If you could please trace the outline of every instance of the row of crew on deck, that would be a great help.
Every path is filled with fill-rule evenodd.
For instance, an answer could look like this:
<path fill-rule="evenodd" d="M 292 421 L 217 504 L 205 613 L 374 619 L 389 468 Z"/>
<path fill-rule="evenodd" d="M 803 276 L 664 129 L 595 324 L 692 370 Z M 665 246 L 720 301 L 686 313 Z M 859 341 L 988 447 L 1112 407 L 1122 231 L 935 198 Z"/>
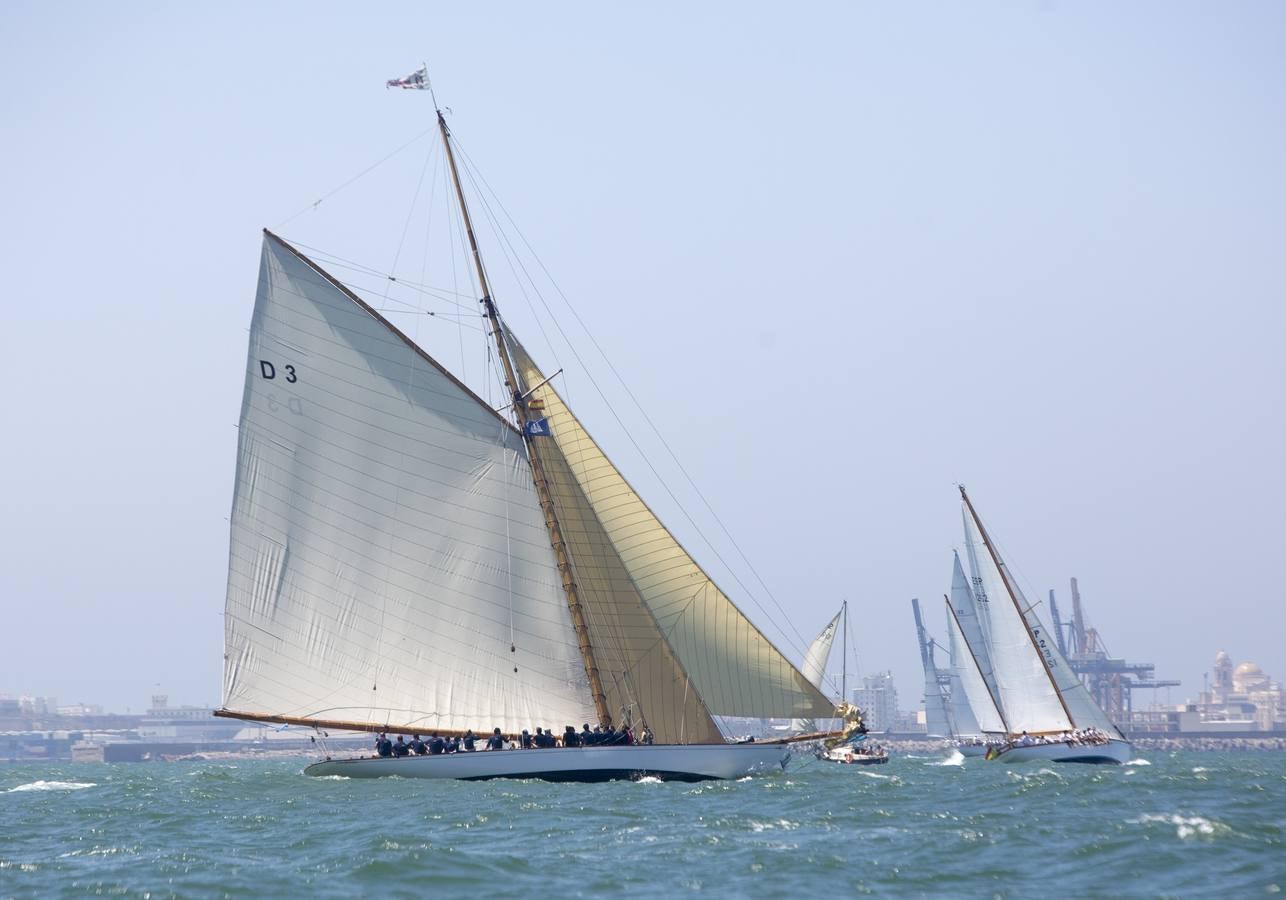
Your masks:
<path fill-rule="evenodd" d="M 483 750 L 565 748 L 603 746 L 621 746 L 639 743 L 650 744 L 654 741 L 650 731 L 644 727 L 637 736 L 628 724 L 621 729 L 596 727 L 592 729 L 586 722 L 579 733 L 572 725 L 567 725 L 562 735 L 556 736 L 551 729 L 536 727 L 534 736 L 524 729 L 516 740 L 507 740 L 497 726 L 483 744 Z M 375 743 L 376 752 L 382 757 L 403 757 L 413 755 L 434 755 L 461 752 L 472 752 L 478 749 L 479 738 L 469 729 L 462 737 L 443 738 L 435 733 L 425 741 L 416 733 L 408 743 L 400 734 L 394 742 L 383 733 L 379 734 Z"/>

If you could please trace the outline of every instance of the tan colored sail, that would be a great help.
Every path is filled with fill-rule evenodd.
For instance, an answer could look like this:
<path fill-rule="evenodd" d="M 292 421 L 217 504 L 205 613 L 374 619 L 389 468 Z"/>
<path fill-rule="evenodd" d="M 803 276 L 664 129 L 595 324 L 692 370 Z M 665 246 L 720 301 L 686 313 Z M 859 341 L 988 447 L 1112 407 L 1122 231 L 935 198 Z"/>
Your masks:
<path fill-rule="evenodd" d="M 634 632 L 633 620 L 621 619 L 633 641 L 664 640 L 688 677 L 686 687 L 696 692 L 708 711 L 716 715 L 796 718 L 834 715 L 834 706 L 737 608 L 672 536 L 613 465 L 549 383 L 532 390 L 531 396 L 543 401 L 552 437 L 530 441 L 543 459 L 555 460 L 566 472 L 565 479 L 551 476 L 553 493 L 565 506 L 577 508 L 586 547 L 573 547 L 578 584 L 587 589 L 587 605 L 606 626 L 617 613 L 609 611 L 641 600 L 655 625 Z M 544 376 L 520 344 L 511 338 L 511 347 L 521 380 L 528 385 L 542 384 Z M 609 626 L 607 635 L 594 628 L 596 653 L 608 648 L 615 638 Z M 650 672 L 636 665 L 637 678 L 664 680 L 668 675 Z"/>
<path fill-rule="evenodd" d="M 544 437 L 531 440 L 532 452 L 539 455 L 566 547 L 607 704 L 614 721 L 649 727 L 658 743 L 722 743 L 723 737 L 698 693 L 658 628 L 657 623 L 635 586 L 558 444 Z"/>

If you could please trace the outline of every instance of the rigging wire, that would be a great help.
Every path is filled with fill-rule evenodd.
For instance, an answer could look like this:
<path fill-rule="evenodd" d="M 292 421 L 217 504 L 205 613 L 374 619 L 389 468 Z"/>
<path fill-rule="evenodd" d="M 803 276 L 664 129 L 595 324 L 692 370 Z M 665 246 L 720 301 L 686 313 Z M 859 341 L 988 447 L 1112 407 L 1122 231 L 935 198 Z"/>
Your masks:
<path fill-rule="evenodd" d="M 320 198 L 279 223 L 278 229 L 293 221 L 308 211 L 317 209 L 323 202 L 354 183 L 381 165 L 422 139 L 427 135 L 436 130 L 436 126 L 426 129 L 376 162 L 325 194 Z"/>
<path fill-rule="evenodd" d="M 471 304 L 461 302 L 454 297 L 465 297 L 472 301 L 476 299 L 471 295 L 421 282 L 416 282 L 354 261 L 339 257 L 324 249 L 311 246 L 302 242 L 291 240 L 290 243 L 297 248 L 308 251 L 308 255 L 315 262 L 326 263 L 327 269 L 341 268 L 376 277 L 384 281 L 391 281 L 411 291 L 426 294 L 446 304 L 455 306 L 472 314 L 475 310 Z M 390 302 L 398 302 L 414 308 L 413 304 L 390 296 Z M 371 289 L 368 293 L 374 294 L 376 289 Z"/>
<path fill-rule="evenodd" d="M 745 593 L 788 642 L 799 652 L 806 652 L 806 641 L 780 602 L 775 597 L 546 267 L 528 239 L 457 140 L 461 156 L 467 164 L 465 168 L 488 215 L 496 219 L 487 200 L 486 193 L 495 199 L 496 204 L 690 486 L 790 628 L 788 633 L 750 590 L 718 551 L 657 470 L 626 426 L 569 338 L 521 260 L 519 264 L 556 328 L 589 380 L 637 452 L 698 535 Z M 486 189 L 485 195 L 478 187 L 479 181 Z M 500 232 L 508 244 L 507 233 Z"/>

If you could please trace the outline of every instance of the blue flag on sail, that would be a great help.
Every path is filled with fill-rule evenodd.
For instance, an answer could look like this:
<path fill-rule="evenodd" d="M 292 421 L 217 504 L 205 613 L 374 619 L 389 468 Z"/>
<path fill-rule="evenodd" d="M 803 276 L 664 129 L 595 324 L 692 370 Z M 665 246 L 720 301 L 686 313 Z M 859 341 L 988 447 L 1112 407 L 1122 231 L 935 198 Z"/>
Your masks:
<path fill-rule="evenodd" d="M 524 427 L 524 433 L 528 436 L 551 436 L 551 432 L 547 418 L 543 417 L 538 419 L 534 419 L 527 421 Z"/>

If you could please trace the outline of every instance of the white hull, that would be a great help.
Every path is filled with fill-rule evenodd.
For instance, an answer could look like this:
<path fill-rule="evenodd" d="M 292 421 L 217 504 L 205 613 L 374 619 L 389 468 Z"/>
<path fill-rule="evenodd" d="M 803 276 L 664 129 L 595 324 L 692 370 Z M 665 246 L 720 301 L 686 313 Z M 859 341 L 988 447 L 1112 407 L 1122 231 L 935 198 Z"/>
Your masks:
<path fill-rule="evenodd" d="M 1114 764 L 1123 764 L 1129 761 L 1132 755 L 1131 745 L 1124 740 L 1112 739 L 1107 744 L 1089 745 L 1071 745 L 1063 743 L 1034 745 L 1023 747 L 1013 747 L 1002 751 L 993 759 L 1005 762 L 1026 762 L 1030 761 Z"/>
<path fill-rule="evenodd" d="M 785 745 L 747 743 L 718 745 L 639 745 L 633 746 L 461 752 L 452 754 L 390 758 L 369 757 L 328 760 L 307 766 L 305 774 L 315 776 L 434 778 L 473 780 L 500 778 L 530 778 L 554 781 L 606 781 L 654 776 L 666 780 L 691 781 L 734 778 L 784 769 L 790 753 Z"/>
<path fill-rule="evenodd" d="M 957 745 L 953 745 L 953 749 L 957 750 L 964 758 L 980 758 L 985 756 L 988 748 L 985 744 L 961 744 Z"/>

